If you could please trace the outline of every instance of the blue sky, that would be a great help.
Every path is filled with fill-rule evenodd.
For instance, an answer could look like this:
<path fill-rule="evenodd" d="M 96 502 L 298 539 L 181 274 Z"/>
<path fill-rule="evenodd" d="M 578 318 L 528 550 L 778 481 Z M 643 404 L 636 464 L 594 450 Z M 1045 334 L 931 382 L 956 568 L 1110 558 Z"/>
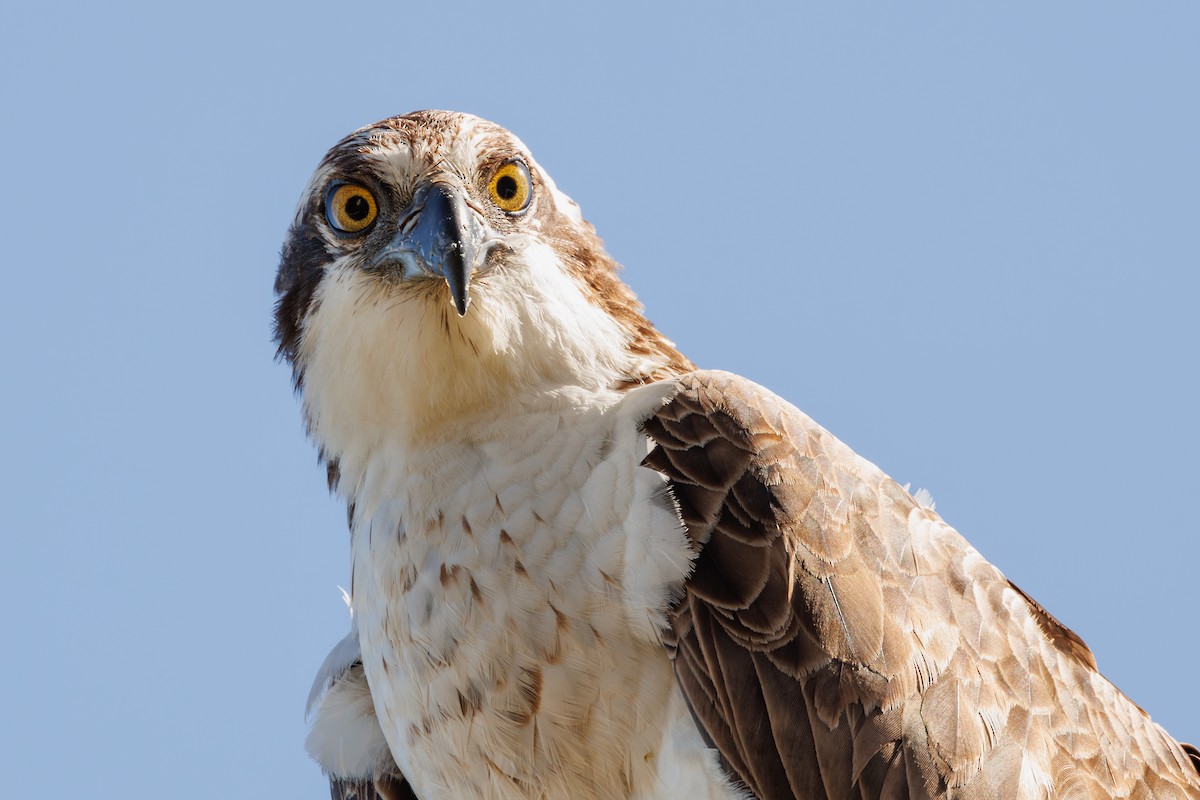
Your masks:
<path fill-rule="evenodd" d="M 313 672 L 348 622 L 337 588 L 349 574 L 344 512 L 330 498 L 269 335 L 278 249 L 302 187 L 324 150 L 352 128 L 425 106 L 469 111 L 511 127 L 595 224 L 656 323 L 702 366 L 741 372 L 786 397 L 900 481 L 931 489 L 941 513 L 1011 578 L 1092 645 L 1102 671 L 1180 739 L 1200 740 L 1200 699 L 1195 680 L 1198 537 L 1200 202 L 1199 6 L 1189 3 L 1060 3 L 789 6 L 790 10 L 638 3 L 587 9 L 546 5 L 338 4 L 65 4 L 6 9 L 0 37 L 3 268 L 0 462 L 5 709 L 0 727 L 0 760 L 10 796 L 325 797 L 324 781 L 303 753 L 303 704 Z"/>

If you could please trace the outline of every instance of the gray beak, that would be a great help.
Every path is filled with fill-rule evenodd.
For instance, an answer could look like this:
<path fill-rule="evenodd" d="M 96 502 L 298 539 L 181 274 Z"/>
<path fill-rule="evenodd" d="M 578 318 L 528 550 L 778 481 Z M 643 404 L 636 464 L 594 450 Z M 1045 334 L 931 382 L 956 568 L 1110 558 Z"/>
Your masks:
<path fill-rule="evenodd" d="M 471 273 L 482 261 L 486 231 L 482 222 L 466 204 L 460 191 L 451 185 L 440 182 L 429 182 L 419 186 L 409 207 L 401 219 L 399 232 L 371 261 L 372 268 L 398 271 L 404 278 L 419 275 L 441 276 L 447 282 L 458 316 L 464 316 L 470 303 L 469 284 Z"/>

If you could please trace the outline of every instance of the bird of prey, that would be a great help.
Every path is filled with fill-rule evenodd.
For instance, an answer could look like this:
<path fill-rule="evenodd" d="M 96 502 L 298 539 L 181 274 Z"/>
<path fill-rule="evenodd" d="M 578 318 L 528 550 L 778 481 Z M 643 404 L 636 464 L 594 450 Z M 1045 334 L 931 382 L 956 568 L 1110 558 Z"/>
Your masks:
<path fill-rule="evenodd" d="M 986 561 L 933 510 L 787 402 L 735 374 L 697 369 L 648 320 L 594 231 L 517 138 L 496 124 L 455 112 L 425 111 L 384 120 L 347 136 L 324 157 L 308 185 L 283 249 L 277 280 L 276 334 L 333 491 L 347 503 L 351 546 L 352 632 L 331 652 L 314 685 L 309 750 L 329 775 L 334 798 L 508 799 L 1051 798 L 1200 798 L 1200 753 L 1174 740 L 1100 674 L 1085 643 Z"/>

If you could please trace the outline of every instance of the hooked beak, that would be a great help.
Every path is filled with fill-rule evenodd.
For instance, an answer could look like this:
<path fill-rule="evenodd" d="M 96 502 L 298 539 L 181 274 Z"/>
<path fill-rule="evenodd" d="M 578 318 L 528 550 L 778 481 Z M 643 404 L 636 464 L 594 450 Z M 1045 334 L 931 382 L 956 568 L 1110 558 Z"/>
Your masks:
<path fill-rule="evenodd" d="M 427 182 L 418 187 L 411 204 L 400 221 L 399 232 L 371 261 L 371 268 L 397 271 L 403 278 L 425 275 L 442 277 L 448 285 L 454 305 L 460 317 L 464 316 L 470 303 L 468 288 L 471 274 L 486 254 L 484 243 L 486 230 L 481 220 L 466 204 L 459 189 L 442 182 Z"/>

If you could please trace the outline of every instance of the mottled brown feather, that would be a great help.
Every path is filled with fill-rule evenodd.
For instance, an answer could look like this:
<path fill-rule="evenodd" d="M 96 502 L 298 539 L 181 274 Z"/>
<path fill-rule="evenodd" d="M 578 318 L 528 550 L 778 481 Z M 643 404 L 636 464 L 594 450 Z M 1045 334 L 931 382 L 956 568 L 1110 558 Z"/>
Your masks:
<path fill-rule="evenodd" d="M 672 608 L 665 643 L 674 660 L 678 681 L 706 738 L 719 750 L 725 767 L 761 800 L 877 798 L 1200 797 L 1200 751 L 1174 741 L 1096 671 L 1094 658 L 1080 639 L 997 571 L 930 509 L 920 507 L 901 487 L 790 405 L 746 380 L 721 372 L 693 372 L 680 379 L 678 394 L 644 425 L 655 446 L 644 462 L 668 477 L 698 558 L 681 600 Z"/>

